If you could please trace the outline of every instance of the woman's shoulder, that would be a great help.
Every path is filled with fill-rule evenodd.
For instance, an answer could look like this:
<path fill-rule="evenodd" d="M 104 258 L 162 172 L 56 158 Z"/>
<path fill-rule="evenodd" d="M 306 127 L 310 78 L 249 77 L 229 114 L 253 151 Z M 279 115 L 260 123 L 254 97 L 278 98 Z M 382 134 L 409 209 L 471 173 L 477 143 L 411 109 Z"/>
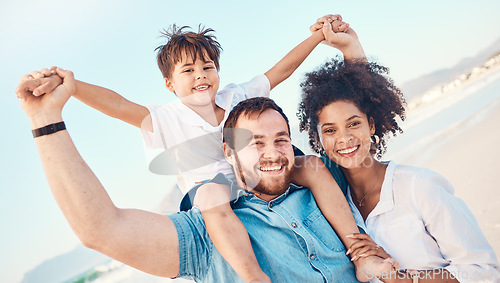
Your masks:
<path fill-rule="evenodd" d="M 430 169 L 409 165 L 405 165 L 397 164 L 392 161 L 388 164 L 394 167 L 394 180 L 401 183 L 404 183 L 407 188 L 417 189 L 420 192 L 436 192 L 436 190 L 443 190 L 450 194 L 454 194 L 454 189 L 450 182 L 443 176 L 437 172 Z"/>

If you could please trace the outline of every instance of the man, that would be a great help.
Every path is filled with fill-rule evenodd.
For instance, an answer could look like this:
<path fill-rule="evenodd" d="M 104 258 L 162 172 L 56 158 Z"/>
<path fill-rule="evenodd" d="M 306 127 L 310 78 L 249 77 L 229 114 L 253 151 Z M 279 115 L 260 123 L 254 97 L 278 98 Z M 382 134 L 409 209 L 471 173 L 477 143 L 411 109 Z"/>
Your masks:
<path fill-rule="evenodd" d="M 214 247 L 208 236 L 200 211 L 196 207 L 188 211 L 166 216 L 134 209 L 120 209 L 114 206 L 104 188 L 79 154 L 61 123 L 63 106 L 75 90 L 73 73 L 57 68 L 58 75 L 63 78 L 63 84 L 47 95 L 36 97 L 28 94 L 34 81 L 27 76 L 23 77 L 16 92 L 21 99 L 21 105 L 30 120 L 39 152 L 53 195 L 72 228 L 83 244 L 135 268 L 158 276 L 171 277 L 183 276 L 209 282 L 232 282 L 241 280 Z M 275 282 L 356 282 L 354 267 L 346 255 L 344 246 L 320 212 L 310 191 L 290 184 L 290 177 L 293 170 L 294 158 L 288 122 L 281 109 L 269 99 L 258 98 L 235 107 L 224 128 L 246 129 L 252 133 L 251 138 L 240 143 L 239 135 L 233 135 L 234 131 L 225 131 L 224 153 L 227 159 L 235 169 L 239 186 L 248 190 L 238 190 L 236 184 L 230 184 L 224 176 L 219 175 L 211 181 L 230 185 L 240 196 L 233 205 L 234 211 L 245 225 L 251 239 L 253 248 L 262 269 Z"/>

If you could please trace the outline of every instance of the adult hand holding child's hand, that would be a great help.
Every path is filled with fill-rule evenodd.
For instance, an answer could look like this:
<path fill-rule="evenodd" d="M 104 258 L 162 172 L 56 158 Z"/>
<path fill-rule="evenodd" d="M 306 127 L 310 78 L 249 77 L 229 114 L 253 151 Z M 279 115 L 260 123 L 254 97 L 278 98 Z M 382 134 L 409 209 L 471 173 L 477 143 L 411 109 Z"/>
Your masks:
<path fill-rule="evenodd" d="M 63 79 L 63 84 L 55 88 L 53 92 L 37 96 L 32 93 L 38 87 L 43 84 L 40 80 L 29 74 L 22 77 L 15 91 L 16 95 L 20 100 L 21 106 L 30 120 L 33 127 L 37 127 L 45 125 L 49 123 L 57 122 L 61 120 L 61 113 L 63 107 L 69 98 L 75 91 L 75 84 L 74 77 L 72 72 L 57 68 L 55 71 L 57 75 Z"/>

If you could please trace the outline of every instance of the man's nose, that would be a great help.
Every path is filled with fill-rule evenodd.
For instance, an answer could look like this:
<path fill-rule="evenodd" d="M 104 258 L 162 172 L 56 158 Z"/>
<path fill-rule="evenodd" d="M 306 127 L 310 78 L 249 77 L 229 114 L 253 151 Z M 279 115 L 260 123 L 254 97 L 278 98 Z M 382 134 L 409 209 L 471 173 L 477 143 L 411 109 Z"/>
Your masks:
<path fill-rule="evenodd" d="M 263 155 L 264 158 L 273 160 L 279 157 L 280 155 L 280 153 L 278 149 L 273 145 L 270 145 L 265 147 Z"/>

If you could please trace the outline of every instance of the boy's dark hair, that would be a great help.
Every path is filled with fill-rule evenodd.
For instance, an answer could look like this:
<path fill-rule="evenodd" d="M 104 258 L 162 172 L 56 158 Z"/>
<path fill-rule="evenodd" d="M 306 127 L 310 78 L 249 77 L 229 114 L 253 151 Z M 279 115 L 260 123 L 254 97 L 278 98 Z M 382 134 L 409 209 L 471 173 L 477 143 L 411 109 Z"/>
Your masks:
<path fill-rule="evenodd" d="M 239 118 L 243 115 L 247 117 L 256 114 L 260 115 L 267 110 L 271 109 L 276 111 L 283 117 L 287 124 L 288 133 L 290 134 L 290 130 L 289 121 L 282 109 L 272 99 L 265 97 L 255 97 L 240 102 L 233 108 L 229 114 L 227 119 L 224 125 L 224 129 L 223 142 L 226 142 L 231 149 L 235 149 L 236 143 L 236 138 L 241 139 L 244 137 L 237 137 L 241 134 L 246 134 L 242 131 L 238 131 L 236 128 L 236 125 Z"/>
<path fill-rule="evenodd" d="M 372 150 L 372 154 L 376 154 L 379 159 L 386 151 L 386 139 L 389 132 L 394 135 L 403 132 L 395 118 L 399 116 L 403 121 L 405 117 L 404 100 L 401 90 L 395 86 L 392 80 L 387 75 L 389 69 L 376 63 L 356 62 L 345 62 L 337 57 L 327 62 L 316 70 L 306 74 L 306 79 L 301 83 L 302 91 L 302 98 L 297 115 L 300 121 L 300 131 L 308 131 L 311 148 L 318 153 L 326 154 L 319 143 L 319 135 L 317 131 L 318 119 L 319 114 L 323 108 L 336 101 L 346 101 L 354 103 L 358 109 L 367 115 L 368 119 L 372 118 L 375 126 L 375 134 L 380 137 L 380 141 Z"/>
<path fill-rule="evenodd" d="M 157 51 L 157 62 L 164 78 L 171 78 L 172 73 L 176 64 L 182 60 L 182 56 L 189 55 L 193 60 L 200 59 L 207 61 L 208 58 L 204 58 L 205 54 L 213 61 L 217 70 L 220 70 L 219 65 L 219 59 L 222 49 L 215 36 L 208 34 L 215 31 L 210 28 L 205 28 L 200 25 L 197 33 L 190 31 L 183 31 L 191 28 L 188 26 L 184 26 L 179 28 L 174 24 L 167 30 L 162 30 L 162 35 L 167 38 L 167 43 L 159 46 L 154 50 Z"/>

